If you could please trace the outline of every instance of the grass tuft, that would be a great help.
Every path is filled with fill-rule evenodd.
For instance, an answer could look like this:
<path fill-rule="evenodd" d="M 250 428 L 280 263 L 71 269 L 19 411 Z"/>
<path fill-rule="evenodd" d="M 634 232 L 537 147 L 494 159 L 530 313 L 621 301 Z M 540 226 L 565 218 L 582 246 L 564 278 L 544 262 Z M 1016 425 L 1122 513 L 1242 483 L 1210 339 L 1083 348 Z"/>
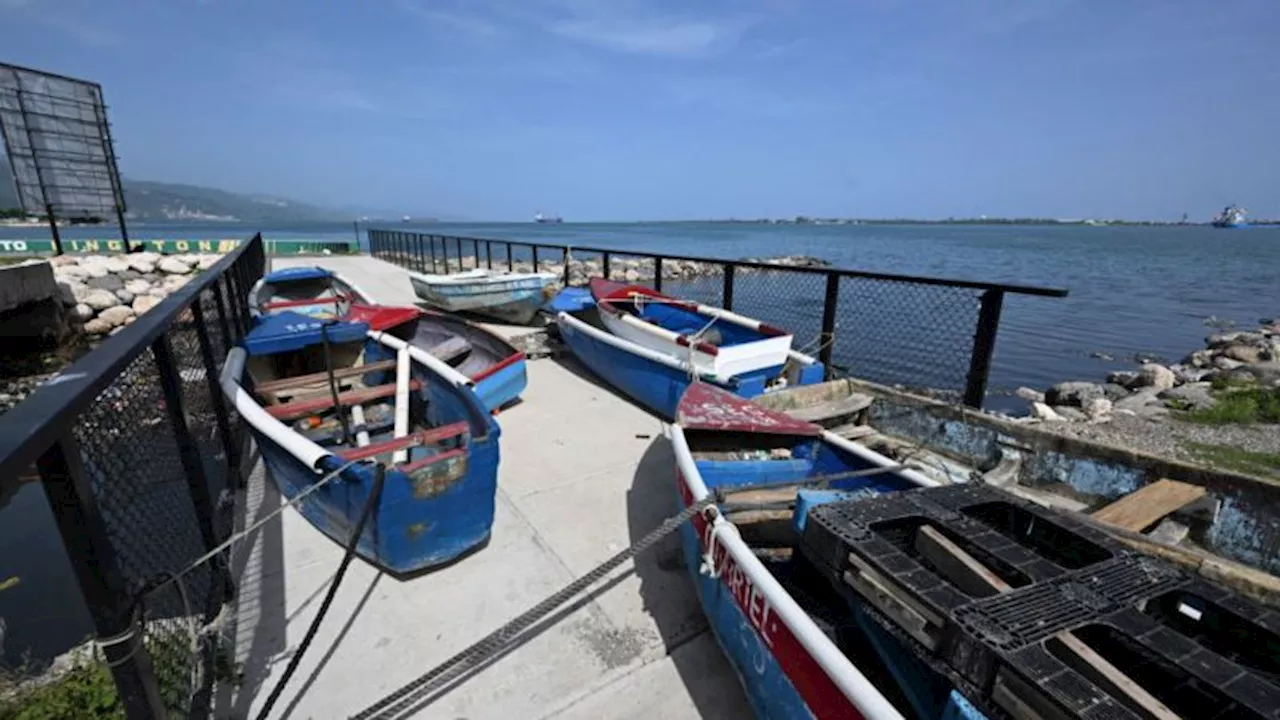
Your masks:
<path fill-rule="evenodd" d="M 1185 448 L 1198 459 L 1210 465 L 1251 475 L 1280 476 L 1280 454 L 1251 452 L 1228 446 L 1189 442 Z"/>
<path fill-rule="evenodd" d="M 1280 389 L 1247 388 L 1229 390 L 1218 394 L 1216 404 L 1212 407 L 1187 413 L 1186 419 L 1200 424 L 1213 425 L 1266 423 L 1280 423 Z"/>

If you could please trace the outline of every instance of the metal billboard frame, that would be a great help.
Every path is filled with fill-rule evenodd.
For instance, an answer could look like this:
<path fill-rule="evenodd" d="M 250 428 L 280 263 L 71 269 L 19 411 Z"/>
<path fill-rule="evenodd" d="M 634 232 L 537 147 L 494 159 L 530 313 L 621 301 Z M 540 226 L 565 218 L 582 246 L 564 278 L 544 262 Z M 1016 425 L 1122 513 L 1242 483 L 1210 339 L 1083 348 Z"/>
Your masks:
<path fill-rule="evenodd" d="M 0 62 L 0 136 L 11 167 L 20 205 L 27 213 L 47 215 L 57 255 L 63 252 L 57 221 L 59 213 L 64 217 L 90 216 L 100 218 L 114 211 L 126 248 L 128 239 L 125 217 L 126 206 L 101 86 L 97 83 Z"/>

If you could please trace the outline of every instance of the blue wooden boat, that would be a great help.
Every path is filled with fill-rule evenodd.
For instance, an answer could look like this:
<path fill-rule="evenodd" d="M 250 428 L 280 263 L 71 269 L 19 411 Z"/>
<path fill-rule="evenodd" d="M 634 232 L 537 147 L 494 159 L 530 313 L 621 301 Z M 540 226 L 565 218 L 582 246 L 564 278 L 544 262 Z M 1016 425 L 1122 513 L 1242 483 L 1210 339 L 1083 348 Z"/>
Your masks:
<path fill-rule="evenodd" d="M 557 327 L 562 340 L 587 368 L 650 410 L 667 419 L 673 418 L 680 399 L 694 379 L 723 387 L 743 397 L 756 397 L 774 388 L 820 382 L 824 374 L 823 364 L 790 348 L 792 336 L 765 324 L 721 309 L 678 300 L 641 286 L 625 285 L 597 279 L 590 284 L 596 303 L 579 311 L 557 313 Z"/>
<path fill-rule="evenodd" d="M 386 330 L 388 334 L 425 351 L 448 364 L 473 382 L 476 393 L 488 411 L 497 411 L 515 402 L 527 387 L 526 355 L 496 333 L 460 318 L 442 313 L 411 308 L 361 305 L 353 306 L 346 319 L 366 323 L 375 331 Z"/>
<path fill-rule="evenodd" d="M 302 499 L 297 508 L 320 532 L 345 545 L 371 490 L 377 461 L 388 468 L 382 496 L 356 547 L 361 557 L 395 574 L 411 573 L 453 560 L 486 542 L 493 522 L 500 430 L 476 393 L 474 383 L 445 362 L 391 334 L 370 329 L 367 322 L 326 321 L 288 310 L 265 317 L 227 357 L 221 381 L 222 389 L 251 428 L 270 474 L 284 496 L 293 499 L 326 475 L 355 460 L 340 477 Z"/>
<path fill-rule="evenodd" d="M 680 528 L 687 567 L 712 630 L 739 677 L 759 718 L 902 718 L 904 714 L 938 718 L 982 718 L 981 714 L 948 686 L 934 687 L 912 677 L 905 698 L 898 688 L 899 672 L 914 660 L 869 626 L 860 642 L 880 642 L 895 662 L 890 674 L 881 665 L 862 667 L 850 657 L 851 606 L 807 566 L 797 547 L 809 510 L 823 503 L 933 485 L 937 482 L 819 427 L 763 407 L 707 383 L 695 383 L 683 395 L 670 436 L 676 461 L 678 499 L 682 508 L 714 495 L 718 502 Z"/>
<path fill-rule="evenodd" d="M 316 266 L 286 268 L 269 273 L 256 282 L 249 292 L 247 302 L 251 316 L 255 318 L 287 310 L 296 313 L 326 319 L 343 317 L 353 303 L 372 303 L 370 297 L 349 280 L 328 269 Z"/>
<path fill-rule="evenodd" d="M 433 307 L 452 312 L 465 312 L 486 316 L 509 324 L 526 325 L 530 323 L 554 291 L 553 287 L 560 277 L 556 274 L 544 272 L 516 273 L 498 272 L 481 268 L 447 275 L 433 275 L 409 272 L 411 284 L 417 297 Z"/>

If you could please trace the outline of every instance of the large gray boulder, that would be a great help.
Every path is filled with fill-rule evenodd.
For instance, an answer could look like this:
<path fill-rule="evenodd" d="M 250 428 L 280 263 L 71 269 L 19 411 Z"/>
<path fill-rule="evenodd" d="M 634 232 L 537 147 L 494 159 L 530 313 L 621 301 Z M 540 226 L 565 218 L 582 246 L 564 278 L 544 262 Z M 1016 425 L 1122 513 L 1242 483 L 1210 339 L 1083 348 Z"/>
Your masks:
<path fill-rule="evenodd" d="M 1139 391 L 1127 397 L 1114 402 L 1113 409 L 1118 410 L 1124 410 L 1136 412 L 1149 405 L 1154 404 L 1159 404 L 1158 391 L 1148 388 Z"/>
<path fill-rule="evenodd" d="M 97 318 L 108 323 L 113 327 L 123 326 L 128 319 L 134 316 L 134 311 L 129 307 L 121 305 L 109 308 L 100 312 Z"/>
<path fill-rule="evenodd" d="M 1082 407 L 1088 400 L 1106 397 L 1102 386 L 1094 383 L 1078 381 L 1070 381 L 1056 384 L 1050 388 L 1046 394 L 1046 403 L 1055 406 L 1063 406 Z"/>
<path fill-rule="evenodd" d="M 1107 382 L 1118 385 L 1128 387 L 1134 384 L 1139 379 L 1139 375 L 1138 371 L 1119 370 L 1110 372 L 1107 377 Z"/>
<path fill-rule="evenodd" d="M 1177 407 L 1194 410 L 1207 409 L 1217 403 L 1211 392 L 1212 384 L 1207 382 L 1194 382 L 1160 392 L 1158 397 Z"/>
<path fill-rule="evenodd" d="M 1170 369 L 1157 363 L 1146 363 L 1139 369 L 1139 376 L 1135 383 L 1135 387 L 1154 389 L 1157 392 L 1171 388 L 1176 385 L 1176 377 Z"/>
<path fill-rule="evenodd" d="M 139 295 L 133 299 L 132 308 L 137 315 L 141 315 L 158 305 L 162 302 L 163 298 L 150 295 Z"/>
<path fill-rule="evenodd" d="M 91 277 L 85 282 L 90 287 L 105 290 L 113 292 L 124 287 L 124 283 L 119 277 L 112 275 L 107 275 L 100 277 Z"/>
<path fill-rule="evenodd" d="M 160 271 L 173 275 L 184 275 L 190 272 L 191 268 L 190 265 L 175 257 L 165 257 L 158 262 L 156 266 Z"/>
<path fill-rule="evenodd" d="M 115 294 L 109 291 L 100 289 L 91 289 L 82 300 L 82 302 L 95 310 L 100 311 L 119 305 L 120 301 Z"/>

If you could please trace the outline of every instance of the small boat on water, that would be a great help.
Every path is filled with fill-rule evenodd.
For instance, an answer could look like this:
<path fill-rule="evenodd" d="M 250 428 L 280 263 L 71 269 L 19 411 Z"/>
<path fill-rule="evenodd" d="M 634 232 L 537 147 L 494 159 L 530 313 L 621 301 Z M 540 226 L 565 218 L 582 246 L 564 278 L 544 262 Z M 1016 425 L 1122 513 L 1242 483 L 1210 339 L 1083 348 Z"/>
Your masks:
<path fill-rule="evenodd" d="M 595 303 L 575 312 L 559 312 L 556 323 L 562 340 L 589 369 L 655 413 L 671 419 L 683 393 L 695 379 L 724 387 L 743 397 L 754 397 L 779 387 L 810 384 L 823 380 L 824 368 L 816 359 L 791 350 L 792 335 L 764 323 L 718 308 L 676 299 L 643 286 L 622 284 L 597 278 L 589 283 Z"/>
<path fill-rule="evenodd" d="M 670 436 L 676 460 L 678 497 L 683 508 L 715 495 L 717 503 L 680 528 L 687 566 L 714 634 L 740 679 L 759 718 L 902 718 L 901 713 L 845 652 L 832 629 L 843 623 L 844 601 L 828 588 L 824 579 L 806 574 L 796 549 L 808 509 L 822 503 L 934 485 L 934 481 L 814 425 L 765 408 L 706 383 L 696 383 L 682 397 Z"/>
<path fill-rule="evenodd" d="M 349 280 L 328 269 L 317 267 L 290 267 L 268 273 L 255 283 L 249 293 L 247 302 L 251 315 L 255 318 L 286 310 L 316 318 L 339 318 L 346 314 L 353 303 L 372 303 L 370 297 Z"/>
<path fill-rule="evenodd" d="M 553 287 L 560 276 L 546 272 L 508 273 L 479 268 L 449 275 L 433 275 L 409 272 L 411 284 L 417 297 L 433 307 L 452 312 L 466 312 L 489 317 L 509 324 L 526 325 L 530 323 L 553 293 Z"/>
<path fill-rule="evenodd" d="M 478 396 L 472 381 L 443 361 L 389 333 L 372 330 L 367 322 L 327 321 L 289 310 L 264 317 L 239 346 L 228 352 L 220 386 L 253 433 L 272 478 L 286 498 L 296 498 L 327 474 L 343 468 L 342 477 L 303 497 L 296 509 L 321 532 L 345 546 L 374 483 L 376 462 L 386 465 L 385 482 L 379 502 L 356 545 L 359 556 L 395 574 L 411 573 L 453 560 L 483 544 L 489 536 L 494 514 L 500 430 Z"/>
<path fill-rule="evenodd" d="M 354 305 L 347 316 L 347 320 L 368 323 L 372 331 L 386 331 L 391 336 L 407 342 L 448 364 L 475 384 L 475 391 L 488 411 L 496 411 L 514 402 L 527 387 L 526 355 L 501 336 L 463 319 L 442 313 L 415 308 Z"/>
<path fill-rule="evenodd" d="M 1247 211 L 1243 208 L 1233 204 L 1227 206 L 1213 219 L 1211 224 L 1215 227 L 1232 229 L 1247 227 L 1248 225 L 1246 218 Z"/>

